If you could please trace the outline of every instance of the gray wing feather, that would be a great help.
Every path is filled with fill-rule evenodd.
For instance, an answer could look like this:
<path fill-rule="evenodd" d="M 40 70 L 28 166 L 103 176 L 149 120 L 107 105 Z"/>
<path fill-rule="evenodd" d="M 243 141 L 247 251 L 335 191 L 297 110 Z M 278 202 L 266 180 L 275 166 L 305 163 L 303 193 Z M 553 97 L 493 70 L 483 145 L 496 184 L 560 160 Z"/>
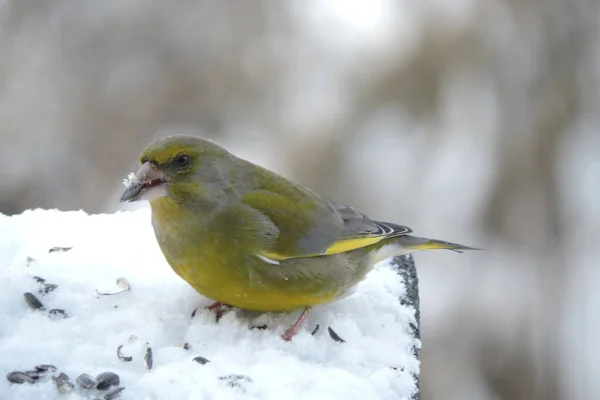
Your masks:
<path fill-rule="evenodd" d="M 308 235 L 302 238 L 298 243 L 299 249 L 308 254 L 318 254 L 323 252 L 337 241 L 354 238 L 373 236 L 377 236 L 394 237 L 410 233 L 413 230 L 408 227 L 391 223 L 372 220 L 362 213 L 347 205 L 337 203 L 329 199 L 324 198 L 326 205 L 323 210 L 323 214 L 314 230 Z"/>
<path fill-rule="evenodd" d="M 350 206 L 340 204 L 336 204 L 336 209 L 343 219 L 344 225 L 343 233 L 341 239 L 346 238 L 376 236 L 384 236 L 391 237 L 411 233 L 412 229 L 406 226 L 385 222 L 372 220 L 365 215 Z"/>

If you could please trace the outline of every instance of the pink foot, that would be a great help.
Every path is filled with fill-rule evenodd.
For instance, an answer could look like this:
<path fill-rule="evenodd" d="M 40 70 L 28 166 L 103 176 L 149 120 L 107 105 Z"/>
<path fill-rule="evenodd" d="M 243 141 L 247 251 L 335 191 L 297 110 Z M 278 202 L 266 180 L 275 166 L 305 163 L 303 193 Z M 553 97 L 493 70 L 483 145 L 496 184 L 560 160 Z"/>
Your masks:
<path fill-rule="evenodd" d="M 298 319 L 294 324 L 294 325 L 285 331 L 281 336 L 281 338 L 285 341 L 291 341 L 293 337 L 297 334 L 300 327 L 307 317 L 310 309 L 310 307 L 305 307 Z"/>
<path fill-rule="evenodd" d="M 216 302 L 211 305 L 207 307 L 207 309 L 214 312 L 216 317 L 216 321 L 218 322 L 225 313 L 229 311 L 232 307 L 232 306 L 218 302 Z"/>

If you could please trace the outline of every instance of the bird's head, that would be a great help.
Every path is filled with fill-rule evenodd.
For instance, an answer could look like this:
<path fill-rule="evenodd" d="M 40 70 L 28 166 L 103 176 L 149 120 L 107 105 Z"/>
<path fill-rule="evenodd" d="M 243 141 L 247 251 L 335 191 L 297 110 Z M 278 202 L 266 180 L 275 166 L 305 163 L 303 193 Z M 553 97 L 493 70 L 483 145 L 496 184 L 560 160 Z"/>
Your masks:
<path fill-rule="evenodd" d="M 200 201 L 218 197 L 227 187 L 229 172 L 233 157 L 228 151 L 216 144 L 206 139 L 191 135 L 174 135 L 160 138 L 151 143 L 145 148 L 140 157 L 140 168 L 129 180 L 127 188 L 121 198 L 121 202 L 130 202 L 142 200 L 151 200 L 168 196 L 179 202 L 192 202 L 196 200 Z"/>

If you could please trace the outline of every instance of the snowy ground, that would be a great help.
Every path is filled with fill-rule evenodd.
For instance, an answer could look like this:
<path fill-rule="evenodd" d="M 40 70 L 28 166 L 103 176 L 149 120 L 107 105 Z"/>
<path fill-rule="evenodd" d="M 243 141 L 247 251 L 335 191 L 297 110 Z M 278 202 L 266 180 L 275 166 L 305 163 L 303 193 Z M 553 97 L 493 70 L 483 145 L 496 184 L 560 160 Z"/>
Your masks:
<path fill-rule="evenodd" d="M 396 273 L 380 265 L 360 286 L 353 296 L 315 310 L 298 336 L 289 344 L 278 337 L 297 318 L 297 313 L 283 314 L 249 315 L 240 311 L 226 314 L 218 324 L 207 310 L 190 317 L 196 307 L 210 304 L 210 300 L 199 295 L 174 273 L 166 263 L 154 239 L 148 208 L 136 211 L 102 215 L 87 215 L 83 212 L 31 211 L 12 217 L 0 216 L 0 373 L 0 400 L 102 398 L 103 392 L 79 390 L 77 383 L 71 394 L 59 394 L 50 378 L 33 384 L 11 384 L 4 376 L 10 372 L 30 370 L 38 364 L 53 364 L 68 375 L 73 383 L 79 374 L 86 373 L 95 376 L 102 371 L 112 371 L 120 376 L 122 388 L 121 399 L 328 399 L 408 399 L 415 388 L 412 376 L 420 367 L 413 355 L 409 324 L 414 321 L 414 310 L 400 305 L 397 299 L 405 290 Z M 66 309 L 72 316 L 66 319 L 51 320 L 46 313 L 30 309 L 22 296 L 26 292 L 37 294 L 39 286 L 32 276 L 39 276 L 59 286 L 53 292 L 38 296 L 47 309 Z M 115 280 L 124 276 L 131 284 L 131 291 L 111 296 L 98 296 L 95 290 L 116 288 Z M 252 379 L 234 388 L 218 377 L 240 373 Z M 146 341 L 153 349 L 153 368 L 147 371 L 144 361 L 144 348 Z M 332 327 L 346 342 L 341 344 L 329 338 L 327 326 Z M 125 355 L 134 357 L 131 362 L 120 361 L 115 352 L 120 344 Z M 200 355 L 212 361 L 204 366 L 191 360 Z M 48 253 L 55 246 L 73 247 L 69 251 Z M 249 329 L 264 324 L 268 324 L 267 330 Z M 317 323 L 321 329 L 312 337 L 311 332 Z M 186 351 L 181 345 L 186 342 L 192 347 Z"/>

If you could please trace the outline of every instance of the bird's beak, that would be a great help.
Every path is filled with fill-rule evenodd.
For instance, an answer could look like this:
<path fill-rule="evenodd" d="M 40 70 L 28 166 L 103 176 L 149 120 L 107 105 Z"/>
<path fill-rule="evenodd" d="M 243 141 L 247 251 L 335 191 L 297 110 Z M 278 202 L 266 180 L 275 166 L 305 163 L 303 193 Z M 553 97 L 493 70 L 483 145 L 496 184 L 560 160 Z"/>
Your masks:
<path fill-rule="evenodd" d="M 159 197 L 163 197 L 168 194 L 167 189 L 166 180 L 163 172 L 158 169 L 148 162 L 145 162 L 136 173 L 134 177 L 129 182 L 127 187 L 120 200 L 122 202 L 133 202 L 143 200 L 151 200 Z"/>

